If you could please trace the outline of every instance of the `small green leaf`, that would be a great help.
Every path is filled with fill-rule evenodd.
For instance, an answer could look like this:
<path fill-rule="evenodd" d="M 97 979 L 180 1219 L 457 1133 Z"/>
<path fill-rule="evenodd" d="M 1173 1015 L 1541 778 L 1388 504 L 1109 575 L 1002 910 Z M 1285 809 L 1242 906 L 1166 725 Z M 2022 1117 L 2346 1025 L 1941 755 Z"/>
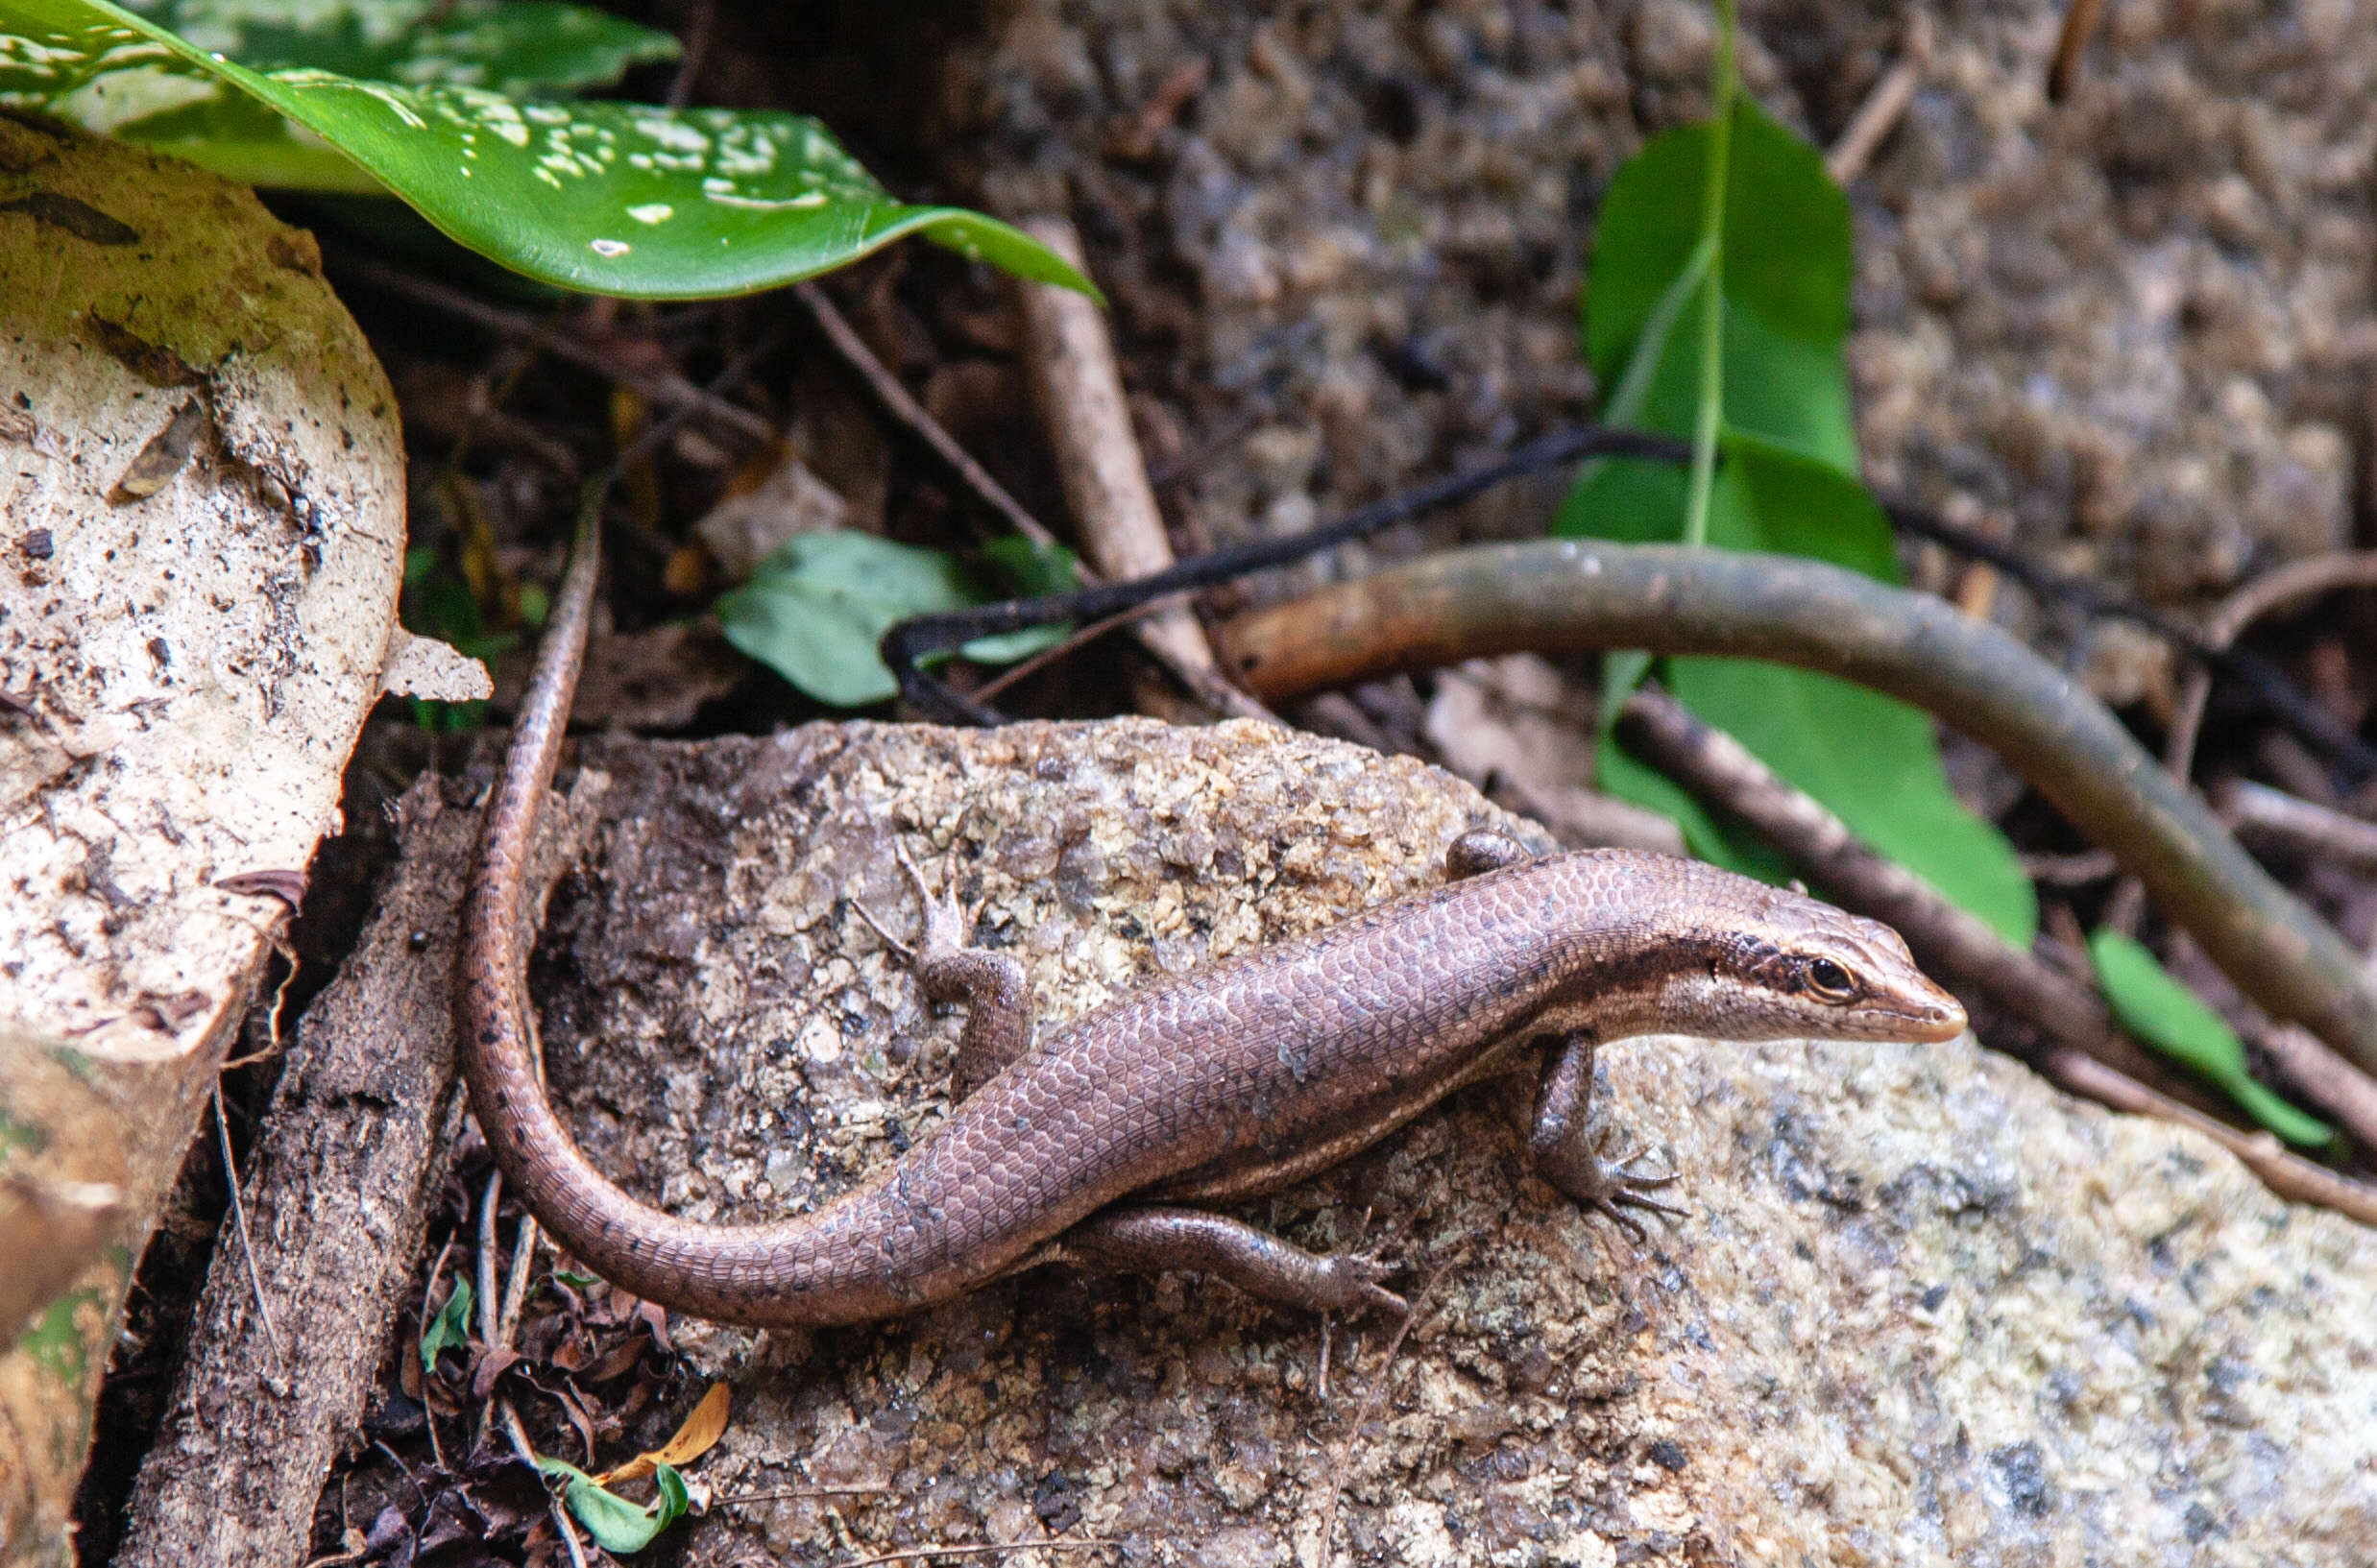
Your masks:
<path fill-rule="evenodd" d="M 606 1489 L 581 1470 L 556 1458 L 541 1457 L 536 1461 L 541 1472 L 567 1479 L 564 1498 L 571 1513 L 605 1551 L 624 1555 L 644 1549 L 667 1526 L 690 1510 L 690 1497 L 683 1479 L 671 1465 L 660 1464 L 654 1473 L 659 1495 L 651 1505 L 638 1505 Z"/>
<path fill-rule="evenodd" d="M 423 70 L 419 84 L 352 77 L 312 65 L 259 71 L 105 0 L 0 0 L 0 105 L 48 111 L 184 157 L 233 178 L 327 190 L 394 192 L 459 243 L 544 282 L 581 291 L 648 299 L 702 298 L 748 292 L 820 274 L 912 233 L 1026 277 L 1097 293 L 1074 268 L 1030 236 L 973 211 L 899 204 L 812 118 L 776 112 L 665 109 L 614 102 L 557 104 L 515 99 L 447 72 Z M 274 117 L 283 114 L 310 135 L 291 135 Z"/>
<path fill-rule="evenodd" d="M 2294 1107 L 2249 1074 L 2242 1042 L 2214 1010 L 2166 971 L 2144 946 L 2109 928 L 2099 928 L 2090 938 L 2090 953 L 2106 998 L 2123 1025 L 2141 1040 L 2192 1068 L 2220 1087 L 2260 1124 L 2295 1146 L 2321 1147 L 2334 1141 L 2333 1129 Z"/>
<path fill-rule="evenodd" d="M 33 1327 L 27 1329 L 16 1341 L 15 1347 L 62 1385 L 78 1389 L 89 1372 L 89 1345 L 78 1321 L 78 1314 L 85 1307 L 105 1313 L 99 1291 L 86 1288 L 69 1291 L 52 1300 Z"/>
<path fill-rule="evenodd" d="M 901 618 L 960 609 L 975 601 L 958 563 L 942 552 L 904 545 L 853 530 L 834 530 L 798 535 L 770 554 L 745 585 L 719 598 L 716 608 L 725 638 L 745 654 L 774 669 L 810 696 L 833 706 L 855 707 L 887 700 L 897 693 L 896 683 L 876 651 L 883 634 Z"/>
<path fill-rule="evenodd" d="M 896 694 L 896 683 L 876 650 L 885 632 L 901 619 L 967 608 L 986 599 L 960 563 L 944 552 L 906 545 L 852 530 L 829 530 L 795 536 L 765 559 L 746 585 L 720 597 L 716 607 L 725 638 L 747 656 L 773 668 L 811 697 L 833 706 L 855 707 L 885 701 Z M 981 663 L 1001 663 L 1026 656 L 1064 635 L 1060 626 L 977 639 L 961 651 Z M 1045 562 L 1031 568 L 1044 574 L 1055 568 Z"/>
<path fill-rule="evenodd" d="M 691 1494 L 682 1475 L 676 1466 L 666 1461 L 655 1463 L 655 1480 L 658 1496 L 657 1504 L 666 1513 L 664 1523 L 688 1513 L 691 1505 Z"/>
<path fill-rule="evenodd" d="M 1007 578 L 1013 593 L 1028 597 L 1062 593 L 1079 586 L 1077 553 L 1061 544 L 1040 544 L 1019 533 L 991 539 L 982 546 L 982 554 Z"/>
<path fill-rule="evenodd" d="M 420 1339 L 420 1351 L 424 1373 L 434 1373 L 438 1355 L 448 1349 L 467 1349 L 469 1325 L 473 1304 L 473 1291 L 469 1282 L 458 1280 L 443 1306 L 424 1327 Z"/>

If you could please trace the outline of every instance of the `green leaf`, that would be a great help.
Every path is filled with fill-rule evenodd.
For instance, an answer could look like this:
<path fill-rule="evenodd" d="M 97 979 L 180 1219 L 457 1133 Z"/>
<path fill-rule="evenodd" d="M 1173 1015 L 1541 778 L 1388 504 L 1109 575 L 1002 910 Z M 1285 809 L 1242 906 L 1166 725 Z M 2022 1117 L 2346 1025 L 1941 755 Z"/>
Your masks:
<path fill-rule="evenodd" d="M 473 1303 L 473 1288 L 468 1281 L 457 1281 L 442 1308 L 424 1327 L 420 1341 L 420 1351 L 424 1373 L 434 1373 L 438 1354 L 449 1349 L 467 1349 L 468 1330 Z"/>
<path fill-rule="evenodd" d="M 1636 424 L 1688 436 L 1701 390 L 1697 347 L 1677 299 L 1697 274 L 1720 278 L 1723 298 L 1721 466 L 1709 495 L 1707 543 L 1718 547 L 1811 556 L 1894 582 L 1900 574 L 1889 524 L 1858 480 L 1844 355 L 1852 258 L 1848 205 L 1816 153 L 1745 98 L 1734 109 L 1723 214 L 1714 262 L 1699 225 L 1711 137 L 1706 125 L 1662 135 L 1621 169 L 1601 209 L 1586 323 L 1588 356 Z M 1746 661 L 1672 658 L 1659 666 L 1669 690 L 1707 721 L 1734 735 L 1784 779 L 1838 813 L 1860 837 L 2022 946 L 2036 932 L 2036 896 L 2010 844 L 1957 801 L 1948 784 L 1931 720 L 1915 709 L 1827 676 Z M 1613 460 L 1579 476 L 1555 531 L 1641 543 L 1671 543 L 1683 537 L 1687 477 L 1670 466 Z M 1603 787 L 1677 819 L 1696 855 L 1778 880 L 1782 865 L 1764 841 L 1712 816 L 1606 736 Z"/>
<path fill-rule="evenodd" d="M 1007 578 L 1013 592 L 1020 596 L 1053 595 L 1079 587 L 1077 553 L 1060 544 L 1041 544 L 1018 533 L 991 539 L 982 546 L 982 554 Z"/>
<path fill-rule="evenodd" d="M 388 189 L 462 245 L 561 288 L 638 298 L 699 298 L 748 292 L 816 275 L 913 233 L 1020 276 L 1097 293 L 1068 263 L 1019 231 L 970 210 L 899 204 L 812 118 L 776 112 L 665 109 L 611 102 L 560 105 L 516 99 L 460 79 L 469 71 L 419 69 L 420 84 L 352 77 L 310 64 L 259 71 L 104 0 L 0 0 L 0 104 L 47 111 L 177 155 L 236 179 L 346 191 Z M 509 25 L 485 16 L 493 60 L 516 82 L 563 73 L 560 63 L 504 52 Z M 606 52 L 588 42 L 571 70 Z M 275 115 L 303 128 L 293 136 Z"/>
<path fill-rule="evenodd" d="M 667 1526 L 690 1510 L 690 1497 L 681 1474 L 666 1463 L 657 1466 L 655 1476 L 659 1495 L 651 1505 L 639 1505 L 604 1488 L 584 1472 L 559 1459 L 540 1456 L 536 1461 L 540 1471 L 568 1480 L 563 1497 L 571 1513 L 604 1550 L 616 1554 L 635 1553 L 648 1545 Z"/>
<path fill-rule="evenodd" d="M 2090 953 L 2105 996 L 2123 1025 L 2146 1043 L 2196 1071 L 2220 1087 L 2260 1124 L 2295 1146 L 2321 1147 L 2334 1141 L 2332 1128 L 2295 1108 L 2249 1074 L 2242 1042 L 2214 1010 L 2166 971 L 2144 946 L 2109 928 L 2100 928 L 2090 937 Z"/>
<path fill-rule="evenodd" d="M 1854 475 L 1856 462 L 1846 370 L 1839 351 L 1848 330 L 1848 290 L 1854 268 L 1847 199 L 1824 171 L 1820 155 L 1744 96 L 1735 103 L 1721 234 L 1726 425 L 1793 446 Z M 1696 347 L 1669 292 L 1695 261 L 1710 132 L 1703 125 L 1666 133 L 1629 160 L 1613 181 L 1599 214 L 1585 321 L 1588 358 L 1604 386 L 1623 387 L 1638 349 L 1650 347 L 1654 366 L 1631 423 L 1689 436 L 1699 385 Z"/>
<path fill-rule="evenodd" d="M 906 545 L 856 531 L 829 530 L 795 536 L 764 560 L 747 584 L 719 598 L 716 607 L 725 638 L 746 655 L 774 669 L 811 697 L 833 706 L 855 707 L 885 701 L 896 694 L 896 683 L 876 650 L 885 632 L 901 619 L 968 608 L 988 598 L 961 564 L 944 552 Z M 981 663 L 1003 663 L 1026 656 L 1062 638 L 1063 628 L 1041 628 L 974 640 L 960 651 Z M 1053 582 L 1054 562 L 1030 567 Z"/>

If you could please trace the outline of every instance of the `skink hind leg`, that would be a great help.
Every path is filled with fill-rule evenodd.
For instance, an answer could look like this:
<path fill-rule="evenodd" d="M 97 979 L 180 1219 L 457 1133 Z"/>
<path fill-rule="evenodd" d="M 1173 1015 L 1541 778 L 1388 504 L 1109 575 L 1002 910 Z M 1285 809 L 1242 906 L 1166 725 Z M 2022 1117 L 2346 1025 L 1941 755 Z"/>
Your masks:
<path fill-rule="evenodd" d="M 854 901 L 854 906 L 888 946 L 910 965 L 926 997 L 934 1001 L 963 1003 L 967 1014 L 951 1070 L 952 1102 L 962 1100 L 1031 1049 L 1033 1037 L 1032 1002 L 1025 968 L 1009 954 L 970 945 L 976 910 L 962 908 L 950 889 L 934 895 L 904 845 L 894 841 L 895 856 L 916 893 L 922 911 L 921 942 L 914 948 L 891 935 L 869 909 Z"/>
<path fill-rule="evenodd" d="M 1400 1315 L 1409 1310 L 1406 1301 L 1380 1283 L 1395 1269 L 1368 1253 L 1317 1255 L 1253 1227 L 1220 1215 L 1189 1208 L 1150 1206 L 1105 1210 L 1066 1232 L 1041 1261 L 1073 1261 L 1122 1271 L 1191 1270 L 1216 1276 L 1261 1299 L 1325 1314 L 1371 1307 Z"/>
<path fill-rule="evenodd" d="M 1540 1081 L 1529 1144 L 1537 1170 L 1552 1185 L 1589 1210 L 1606 1215 L 1640 1245 L 1648 1236 L 1630 1209 L 1681 1218 L 1687 1212 L 1646 1194 L 1678 1182 L 1676 1174 L 1637 1174 L 1629 1169 L 1637 1155 L 1608 1161 L 1589 1130 L 1588 1115 L 1593 1080 L 1595 1044 L 1591 1036 L 1578 1035 L 1565 1040 L 1556 1050 Z"/>

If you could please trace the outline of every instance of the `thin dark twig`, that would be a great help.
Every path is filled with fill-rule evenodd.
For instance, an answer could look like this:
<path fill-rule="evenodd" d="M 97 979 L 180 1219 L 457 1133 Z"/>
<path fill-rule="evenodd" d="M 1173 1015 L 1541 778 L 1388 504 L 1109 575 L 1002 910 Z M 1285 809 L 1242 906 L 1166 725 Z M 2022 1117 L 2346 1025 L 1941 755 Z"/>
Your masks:
<path fill-rule="evenodd" d="M 880 1495 L 892 1490 L 887 1483 L 838 1484 L 825 1484 L 720 1495 L 711 1499 L 711 1508 L 744 1506 L 764 1502 L 812 1500 L 823 1497 L 849 1495 Z"/>
<path fill-rule="evenodd" d="M 2377 587 L 2377 551 L 2338 552 L 2297 562 L 2256 577 L 2232 592 L 2206 618 L 2202 634 L 2209 646 L 2226 650 L 2262 615 L 2298 607 L 2302 602 L 2338 590 Z M 2190 778 L 2210 689 L 2210 677 L 2203 664 L 2190 670 L 2166 735 L 2165 764 L 2177 776 Z"/>
<path fill-rule="evenodd" d="M 1323 1564 L 1329 1561 L 1336 1519 L 1344 1486 L 1346 1465 L 1365 1425 L 1374 1411 L 1395 1368 L 1395 1359 L 1440 1283 L 1452 1269 L 1467 1263 L 1470 1249 L 1467 1246 L 1432 1272 L 1414 1295 L 1410 1307 L 1386 1345 L 1379 1372 L 1357 1408 L 1346 1436 L 1332 1458 L 1320 1526 L 1319 1557 Z"/>
<path fill-rule="evenodd" d="M 978 701 L 989 702 L 1001 692 L 1040 670 L 1069 656 L 1098 639 L 1159 609 L 1162 601 L 1152 601 L 1120 612 L 1071 633 L 1062 640 L 1004 670 L 973 692 Z"/>
<path fill-rule="evenodd" d="M 497 1396 L 497 1407 L 509 1442 L 516 1456 L 543 1478 L 544 1473 L 516 1409 L 508 1397 Z M 573 1568 L 588 1568 L 588 1560 L 574 1522 L 570 1516 L 562 1495 L 548 1490 L 547 1499 L 550 1515 L 565 1544 Z"/>
<path fill-rule="evenodd" d="M 2356 781 L 2377 774 L 2377 749 L 2299 687 L 2280 666 L 2252 651 L 2229 647 L 2185 620 L 2081 578 L 2051 570 L 2005 544 L 1904 501 L 1884 498 L 1883 509 L 1896 526 L 1937 542 L 1959 554 L 1983 561 L 2043 595 L 2063 600 L 2095 616 L 2125 619 L 2147 629 L 2242 684 L 2270 712 L 2350 771 Z"/>
<path fill-rule="evenodd" d="M 678 67 L 672 78 L 665 102 L 668 109 L 681 109 L 689 103 L 707 61 L 716 32 L 718 8 L 717 0 L 700 0 L 694 9 Z"/>
<path fill-rule="evenodd" d="M 885 635 L 880 654 L 901 685 L 903 695 L 928 716 L 945 722 L 995 726 L 1006 716 L 918 669 L 917 660 L 980 638 L 1062 620 L 1092 622 L 1163 596 L 1211 587 L 1357 540 L 1430 512 L 1459 503 L 1504 482 L 1595 455 L 1636 456 L 1673 462 L 1688 457 L 1688 446 L 1670 438 L 1598 426 L 1582 426 L 1553 431 L 1498 460 L 1422 486 L 1301 534 L 1249 543 L 1193 557 L 1147 577 L 1026 600 L 1011 600 L 898 623 Z"/>
<path fill-rule="evenodd" d="M 801 282 L 793 290 L 837 352 L 865 380 L 889 414 L 925 443 L 989 507 L 1000 514 L 1019 533 L 1045 547 L 1056 543 L 1055 536 L 1029 512 L 935 421 L 870 350 L 821 288 L 813 282 Z"/>
<path fill-rule="evenodd" d="M 542 342 L 541 348 L 553 356 L 630 387 L 654 401 L 669 405 L 692 404 L 714 420 L 755 441 L 770 442 L 779 434 L 765 418 L 699 387 L 674 371 L 645 372 L 629 366 L 563 333 Z M 489 303 L 460 290 L 363 257 L 342 255 L 338 266 L 375 284 L 509 337 L 535 338 L 544 323 Z"/>
<path fill-rule="evenodd" d="M 1045 1538 L 1013 1542 L 955 1545 L 936 1545 L 890 1551 L 854 1559 L 847 1568 L 876 1568 L 880 1565 L 949 1557 L 971 1557 L 1027 1551 L 1054 1551 L 1119 1548 L 1123 1543 L 1120 1539 L 1103 1537 Z"/>

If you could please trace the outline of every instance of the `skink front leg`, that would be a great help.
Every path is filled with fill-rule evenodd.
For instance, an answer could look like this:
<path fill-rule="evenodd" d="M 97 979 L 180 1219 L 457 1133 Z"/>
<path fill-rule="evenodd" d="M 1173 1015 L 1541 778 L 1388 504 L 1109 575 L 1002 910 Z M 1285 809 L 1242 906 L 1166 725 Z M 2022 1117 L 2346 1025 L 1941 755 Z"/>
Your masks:
<path fill-rule="evenodd" d="M 913 948 L 892 936 L 863 905 L 854 905 L 879 936 L 910 965 L 926 997 L 933 1001 L 963 1003 L 966 1013 L 951 1070 L 952 1104 L 961 1101 L 1030 1049 L 1034 1035 L 1031 1001 L 1027 973 L 1012 955 L 971 945 L 973 917 L 948 889 L 934 895 L 904 845 L 895 844 L 896 857 L 917 894 L 922 911 L 921 942 Z"/>
<path fill-rule="evenodd" d="M 1346 1312 L 1370 1306 L 1398 1315 L 1409 1310 L 1404 1299 L 1381 1284 L 1395 1269 L 1369 1253 L 1313 1254 L 1261 1230 L 1215 1213 L 1181 1207 L 1149 1206 L 1104 1210 L 1068 1231 L 1034 1262 L 1070 1261 L 1128 1272 L 1195 1271 L 1218 1277 L 1257 1298 L 1318 1312 Z"/>
<path fill-rule="evenodd" d="M 1648 1236 L 1629 1209 L 1683 1217 L 1686 1211 L 1648 1196 L 1647 1193 L 1678 1183 L 1675 1173 L 1641 1175 L 1628 1170 L 1635 1156 L 1613 1161 L 1603 1159 L 1600 1143 L 1589 1133 L 1589 1113 L 1594 1074 L 1595 1041 L 1589 1034 L 1567 1037 L 1553 1052 L 1540 1080 L 1529 1144 L 1537 1170 L 1545 1180 L 1587 1209 L 1606 1215 L 1640 1244 Z"/>

